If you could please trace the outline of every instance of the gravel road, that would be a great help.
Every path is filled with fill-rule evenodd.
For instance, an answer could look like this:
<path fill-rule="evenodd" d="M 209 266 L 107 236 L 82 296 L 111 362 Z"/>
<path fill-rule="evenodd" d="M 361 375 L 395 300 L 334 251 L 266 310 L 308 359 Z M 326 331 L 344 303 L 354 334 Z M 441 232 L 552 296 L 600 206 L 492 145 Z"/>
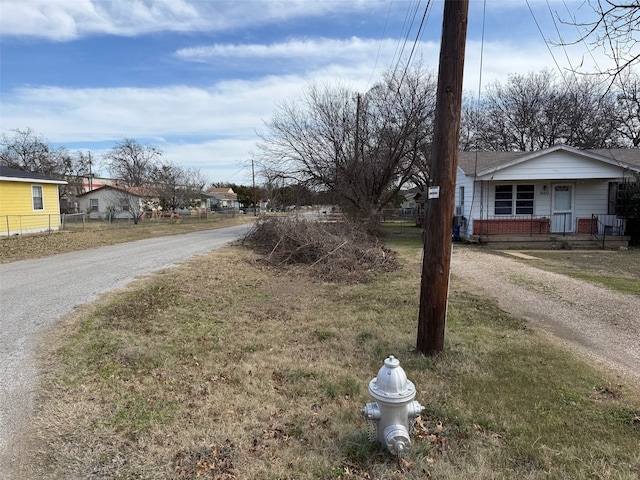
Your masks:
<path fill-rule="evenodd" d="M 51 325 L 62 316 L 72 311 L 76 307 L 96 300 L 101 294 L 121 288 L 139 276 L 170 267 L 193 256 L 214 250 L 245 234 L 249 226 L 239 226 L 150 239 L 58 255 L 40 259 L 0 264 L 0 472 L 2 472 L 2 459 L 7 455 L 11 439 L 20 429 L 33 406 L 33 394 L 37 372 L 33 366 L 33 356 L 38 332 Z"/>
<path fill-rule="evenodd" d="M 583 281 L 559 274 L 537 269 L 518 260 L 475 249 L 455 249 L 452 258 L 452 272 L 456 277 L 456 282 L 461 282 L 478 294 L 494 298 L 502 309 L 516 317 L 528 320 L 532 326 L 545 330 L 573 349 L 635 381 L 640 381 L 640 297 L 623 294 Z"/>

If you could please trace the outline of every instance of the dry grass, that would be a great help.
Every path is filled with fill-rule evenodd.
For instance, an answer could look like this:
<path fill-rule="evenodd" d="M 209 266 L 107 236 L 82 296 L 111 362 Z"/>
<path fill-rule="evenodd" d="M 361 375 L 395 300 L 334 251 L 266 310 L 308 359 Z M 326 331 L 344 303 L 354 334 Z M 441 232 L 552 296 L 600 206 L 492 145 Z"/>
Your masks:
<path fill-rule="evenodd" d="M 37 413 L 22 453 L 17 478 L 66 479 L 330 479 L 493 479 L 638 478 L 640 474 L 640 398 L 637 390 L 575 358 L 486 301 L 452 285 L 446 352 L 433 360 L 414 353 L 421 250 L 404 238 L 400 254 L 403 269 L 375 277 L 370 283 L 346 285 L 319 281 L 296 270 L 296 276 L 260 261 L 260 256 L 240 247 L 229 247 L 139 282 L 125 292 L 111 296 L 65 320 L 47 339 L 41 358 L 43 374 Z M 360 410 L 368 400 L 367 385 L 390 353 L 399 358 L 427 410 L 418 424 L 412 452 L 400 462 L 369 444 Z"/>
<path fill-rule="evenodd" d="M 149 221 L 135 225 L 130 223 L 110 224 L 103 222 L 89 223 L 83 228 L 82 224 L 78 225 L 71 224 L 67 230 L 41 234 L 14 235 L 9 237 L 0 237 L 0 263 L 5 263 L 20 260 L 45 257 L 50 255 L 69 252 L 166 235 L 172 235 L 241 224 L 254 219 L 251 217 L 238 216 L 234 218 L 219 216 L 205 220 L 184 218 L 179 221 L 165 221 L 161 222 Z"/>

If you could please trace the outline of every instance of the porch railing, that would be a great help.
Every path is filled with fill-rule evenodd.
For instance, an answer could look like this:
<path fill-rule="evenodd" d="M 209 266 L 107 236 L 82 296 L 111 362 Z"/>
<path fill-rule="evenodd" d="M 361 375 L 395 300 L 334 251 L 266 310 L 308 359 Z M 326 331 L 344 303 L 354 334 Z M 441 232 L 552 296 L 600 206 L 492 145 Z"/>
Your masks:
<path fill-rule="evenodd" d="M 615 215 L 600 215 L 592 214 L 591 221 L 591 235 L 601 243 L 603 250 L 605 247 L 607 237 L 618 236 L 623 236 L 626 228 L 626 220 L 619 218 Z"/>

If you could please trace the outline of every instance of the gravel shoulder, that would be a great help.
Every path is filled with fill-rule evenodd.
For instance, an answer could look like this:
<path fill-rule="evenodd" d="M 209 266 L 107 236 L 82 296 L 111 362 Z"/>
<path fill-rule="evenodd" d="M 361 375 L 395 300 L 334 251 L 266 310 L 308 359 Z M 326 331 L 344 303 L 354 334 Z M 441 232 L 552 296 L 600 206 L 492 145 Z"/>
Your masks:
<path fill-rule="evenodd" d="M 512 315 L 529 321 L 531 325 L 549 333 L 566 345 L 593 360 L 612 369 L 633 381 L 640 381 L 640 297 L 624 294 L 561 274 L 545 271 L 526 264 L 516 259 L 477 249 L 460 248 L 454 250 L 451 267 L 454 282 L 476 293 L 486 295 L 496 300 L 501 308 Z"/>

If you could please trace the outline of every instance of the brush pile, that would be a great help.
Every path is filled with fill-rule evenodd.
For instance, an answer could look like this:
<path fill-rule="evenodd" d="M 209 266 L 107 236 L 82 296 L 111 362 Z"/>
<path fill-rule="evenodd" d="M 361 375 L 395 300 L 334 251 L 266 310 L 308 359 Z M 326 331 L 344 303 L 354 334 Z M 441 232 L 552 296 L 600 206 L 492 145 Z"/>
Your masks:
<path fill-rule="evenodd" d="M 306 220 L 300 217 L 270 217 L 259 220 L 247 234 L 242 242 L 262 255 L 262 260 L 274 266 L 291 268 L 302 267 L 312 275 L 323 280 L 333 282 L 356 283 L 367 282 L 375 273 L 392 271 L 399 268 L 395 253 L 389 249 L 377 238 L 368 233 L 364 225 L 345 222 L 323 222 Z"/>

